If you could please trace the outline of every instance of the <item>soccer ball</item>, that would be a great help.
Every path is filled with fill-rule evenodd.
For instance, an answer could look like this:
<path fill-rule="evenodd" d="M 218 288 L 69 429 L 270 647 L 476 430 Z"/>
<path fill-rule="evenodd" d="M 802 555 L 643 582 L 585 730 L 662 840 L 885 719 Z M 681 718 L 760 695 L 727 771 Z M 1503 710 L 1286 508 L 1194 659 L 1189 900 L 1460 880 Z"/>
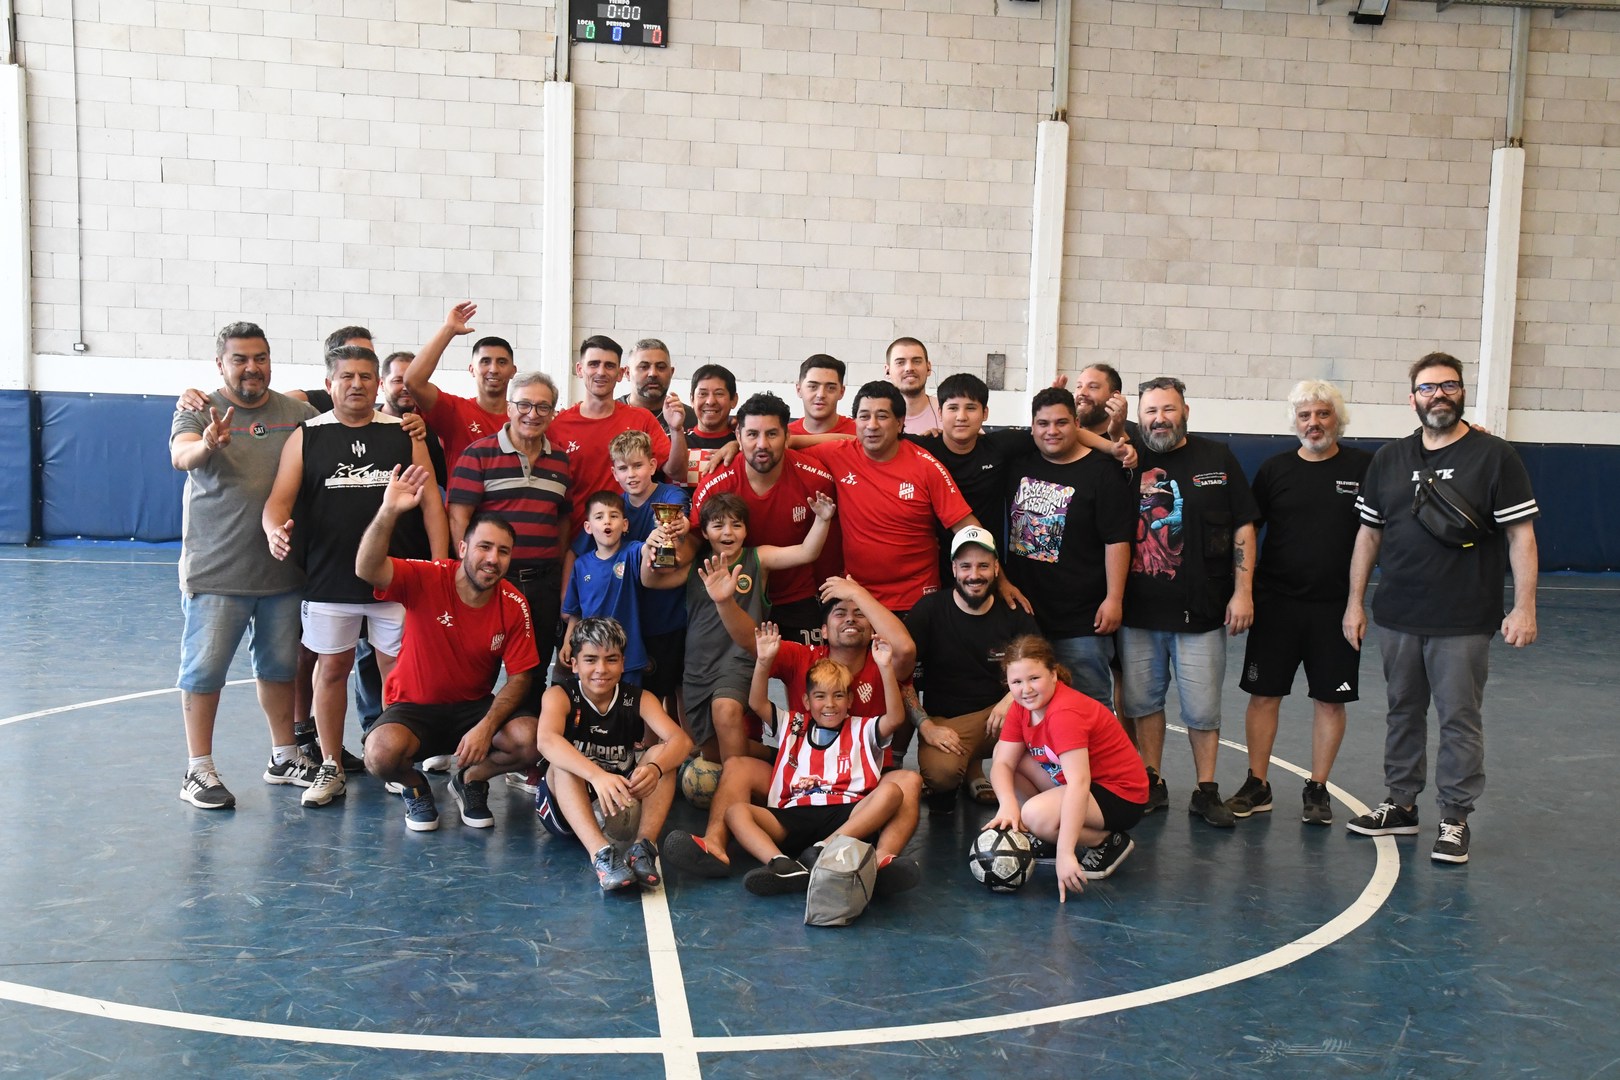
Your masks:
<path fill-rule="evenodd" d="M 970 847 L 969 868 L 974 878 L 994 892 L 1014 892 L 1030 879 L 1036 861 L 1029 836 L 1025 833 L 1006 829 L 986 829 L 977 836 Z"/>
<path fill-rule="evenodd" d="M 722 770 L 721 765 L 707 760 L 699 756 L 688 759 L 679 769 L 678 778 L 681 791 L 688 801 L 698 809 L 707 810 L 717 789 Z"/>
<path fill-rule="evenodd" d="M 616 815 L 605 815 L 598 800 L 592 799 L 592 809 L 599 826 L 608 839 L 620 843 L 629 843 L 635 841 L 640 824 L 642 804 L 634 799 Z"/>

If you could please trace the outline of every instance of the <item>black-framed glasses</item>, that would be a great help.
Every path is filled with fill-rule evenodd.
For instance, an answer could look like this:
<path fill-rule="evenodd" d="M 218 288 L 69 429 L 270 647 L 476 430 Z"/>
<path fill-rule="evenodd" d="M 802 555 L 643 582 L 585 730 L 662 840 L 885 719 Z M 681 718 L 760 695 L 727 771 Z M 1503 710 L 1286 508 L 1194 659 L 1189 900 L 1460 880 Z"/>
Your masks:
<path fill-rule="evenodd" d="M 554 413 L 555 407 L 553 403 L 534 402 L 516 400 L 509 402 L 519 415 L 526 415 L 535 414 L 541 416 L 547 416 Z"/>
<path fill-rule="evenodd" d="M 1427 398 L 1439 392 L 1449 397 L 1458 394 L 1463 388 L 1462 382 L 1458 380 L 1447 380 L 1439 383 L 1429 382 L 1416 384 L 1413 389 L 1416 395 Z"/>

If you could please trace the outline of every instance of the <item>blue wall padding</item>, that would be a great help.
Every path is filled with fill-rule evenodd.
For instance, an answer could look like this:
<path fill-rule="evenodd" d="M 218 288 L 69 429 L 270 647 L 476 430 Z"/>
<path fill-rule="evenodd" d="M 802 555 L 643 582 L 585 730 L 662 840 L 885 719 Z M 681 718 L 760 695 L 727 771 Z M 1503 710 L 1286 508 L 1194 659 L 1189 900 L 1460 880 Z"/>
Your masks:
<path fill-rule="evenodd" d="M 0 496 L 0 543 L 78 537 L 163 542 L 180 538 L 182 476 L 169 465 L 167 439 L 174 404 L 171 397 L 12 392 L 0 392 L 0 468 L 11 477 L 31 477 L 40 461 L 37 491 L 29 482 L 7 484 Z M 1541 568 L 1596 572 L 1620 569 L 1620 501 L 1606 497 L 1620 468 L 1620 446 L 1584 446 L 1564 444 L 1518 444 L 1543 512 L 1537 527 Z M 1291 435 L 1231 435 L 1227 440 L 1249 477 L 1266 458 L 1298 446 Z M 1383 440 L 1347 439 L 1347 443 L 1374 452 Z M 35 517 L 36 493 L 43 505 Z"/>
<path fill-rule="evenodd" d="M 0 543 L 13 544 L 27 543 L 34 535 L 34 516 L 37 487 L 37 460 L 34 450 L 35 443 L 36 409 L 34 396 L 25 390 L 0 391 L 0 466 L 8 479 L 0 488 Z"/>
<path fill-rule="evenodd" d="M 180 534 L 183 475 L 171 468 L 167 439 L 174 410 L 174 397 L 56 393 L 38 394 L 41 423 L 38 454 L 43 464 L 41 526 L 44 538 L 74 537 L 160 541 L 177 539 Z"/>

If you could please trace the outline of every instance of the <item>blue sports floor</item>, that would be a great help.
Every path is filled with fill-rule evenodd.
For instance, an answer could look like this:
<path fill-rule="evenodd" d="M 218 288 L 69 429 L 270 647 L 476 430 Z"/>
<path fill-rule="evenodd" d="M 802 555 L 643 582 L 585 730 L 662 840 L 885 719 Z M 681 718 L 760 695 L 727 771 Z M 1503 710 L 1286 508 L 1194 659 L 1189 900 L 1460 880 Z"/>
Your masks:
<path fill-rule="evenodd" d="M 1296 763 L 1308 762 L 1308 702 L 1287 702 L 1273 777 L 1280 809 L 1217 832 L 1185 813 L 1192 764 L 1182 735 L 1167 740 L 1171 805 L 1133 832 L 1139 848 L 1116 876 L 1060 907 L 1049 864 L 1021 893 L 993 896 L 970 879 L 963 854 L 987 811 L 964 806 L 953 819 L 925 819 L 911 849 L 924 861 L 925 883 L 841 930 L 803 927 L 801 900 L 751 898 L 739 883 L 671 880 L 663 893 L 602 896 L 579 848 L 545 835 L 519 791 L 495 784 L 496 829 L 464 829 L 450 808 L 438 833 L 407 834 L 398 799 L 361 777 L 340 804 L 304 811 L 294 789 L 262 784 L 267 735 L 249 684 L 226 689 L 215 755 L 238 809 L 203 813 L 176 798 L 185 758 L 174 679 L 180 626 L 173 551 L 0 548 L 0 836 L 0 1075 L 42 1077 L 926 1076 L 1620 1077 L 1620 986 L 1613 802 L 1620 747 L 1610 675 L 1620 626 L 1620 590 L 1611 579 L 1545 578 L 1538 645 L 1522 653 L 1497 645 L 1487 700 L 1489 790 L 1474 817 L 1473 862 L 1460 868 L 1429 861 L 1436 811 L 1425 792 L 1422 837 L 1373 840 L 1347 835 L 1342 821 L 1381 798 L 1382 683 L 1372 651 L 1337 768 L 1333 828 L 1298 823 Z M 1235 688 L 1241 640 L 1229 665 L 1226 738 L 1241 744 L 1243 697 Z M 1245 755 L 1223 748 L 1219 779 L 1229 795 L 1244 777 Z M 683 803 L 674 823 L 692 829 L 702 819 Z"/>

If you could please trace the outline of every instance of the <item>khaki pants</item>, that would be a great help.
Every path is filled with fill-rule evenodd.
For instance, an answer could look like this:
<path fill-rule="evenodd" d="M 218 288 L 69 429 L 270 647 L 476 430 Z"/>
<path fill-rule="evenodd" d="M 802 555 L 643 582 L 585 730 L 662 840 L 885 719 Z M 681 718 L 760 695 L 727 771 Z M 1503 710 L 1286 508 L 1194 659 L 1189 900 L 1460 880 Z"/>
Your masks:
<path fill-rule="evenodd" d="M 949 728 L 959 736 L 965 752 L 961 754 L 950 754 L 931 746 L 919 735 L 917 739 L 919 768 L 928 789 L 934 793 L 954 792 L 960 787 L 971 761 L 989 758 L 999 737 L 993 737 L 986 733 L 986 723 L 993 709 L 988 708 L 975 712 L 953 717 L 931 717 L 933 722 Z"/>

